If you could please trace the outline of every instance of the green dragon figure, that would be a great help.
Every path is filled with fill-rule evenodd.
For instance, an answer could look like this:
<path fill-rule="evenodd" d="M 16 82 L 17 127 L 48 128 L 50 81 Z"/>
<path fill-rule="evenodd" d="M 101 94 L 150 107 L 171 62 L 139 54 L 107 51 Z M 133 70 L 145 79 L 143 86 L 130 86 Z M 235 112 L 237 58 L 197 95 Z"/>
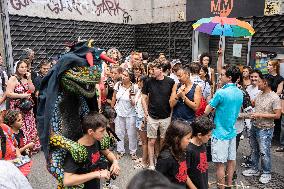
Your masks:
<path fill-rule="evenodd" d="M 80 124 L 81 118 L 90 111 L 98 111 L 96 92 L 96 84 L 100 81 L 101 65 L 101 59 L 111 62 L 114 62 L 104 55 L 102 49 L 95 48 L 93 44 L 93 40 L 78 43 L 72 47 L 70 52 L 62 56 L 59 61 L 51 70 L 43 80 L 41 86 L 39 97 L 39 105 L 37 114 L 38 130 L 42 147 L 47 161 L 47 167 L 49 171 L 59 182 L 57 189 L 64 188 L 63 183 L 64 170 L 63 167 L 65 157 L 68 151 L 70 153 L 75 161 L 79 163 L 84 162 L 87 157 L 87 152 L 85 147 L 76 142 L 83 134 Z M 102 148 L 107 148 L 110 143 L 108 137 L 104 139 Z M 83 188 L 83 185 L 79 185 L 68 188 Z"/>

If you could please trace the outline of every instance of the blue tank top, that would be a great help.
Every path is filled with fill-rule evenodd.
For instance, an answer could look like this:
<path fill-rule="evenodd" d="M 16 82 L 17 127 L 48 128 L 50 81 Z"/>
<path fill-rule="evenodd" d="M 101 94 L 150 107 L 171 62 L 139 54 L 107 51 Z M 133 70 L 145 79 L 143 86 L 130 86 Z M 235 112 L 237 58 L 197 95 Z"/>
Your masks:
<path fill-rule="evenodd" d="M 179 99 L 173 110 L 173 112 L 172 116 L 173 120 L 180 119 L 185 121 L 192 122 L 194 120 L 195 116 L 195 111 L 184 103 L 182 99 Z M 194 101 L 194 97 L 195 89 L 197 85 L 195 84 L 193 84 L 191 88 L 187 94 L 186 95 L 186 96 L 189 100 Z M 179 83 L 178 88 L 181 86 Z"/>

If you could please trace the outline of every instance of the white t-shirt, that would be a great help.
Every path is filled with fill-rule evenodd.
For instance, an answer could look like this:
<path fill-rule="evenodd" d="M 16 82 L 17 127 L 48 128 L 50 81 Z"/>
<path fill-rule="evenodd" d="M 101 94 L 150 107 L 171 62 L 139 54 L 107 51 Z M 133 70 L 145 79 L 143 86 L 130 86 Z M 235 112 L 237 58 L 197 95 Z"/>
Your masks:
<path fill-rule="evenodd" d="M 141 89 L 138 89 L 138 91 L 135 96 L 135 108 L 136 114 L 138 118 L 144 118 L 144 112 L 142 104 L 142 94 Z"/>
<path fill-rule="evenodd" d="M 134 84 L 130 87 L 128 89 L 124 87 L 123 86 L 121 82 L 117 82 L 114 87 L 114 89 L 117 93 L 116 94 L 116 102 L 115 109 L 118 116 L 123 117 L 131 117 L 136 116 L 135 107 L 131 105 L 129 93 L 131 88 L 133 88 L 135 94 L 137 93 L 138 89 L 137 85 L 134 85 Z M 134 96 L 133 97 L 134 99 Z"/>
<path fill-rule="evenodd" d="M 248 93 L 250 97 L 251 101 L 254 101 L 256 97 L 261 91 L 257 89 L 259 88 L 256 86 L 255 87 L 252 85 L 248 85 L 250 86 L 247 86 L 246 90 Z"/>
<path fill-rule="evenodd" d="M 176 84 L 180 83 L 178 77 L 173 73 L 171 73 L 169 77 L 173 79 L 174 80 Z"/>
<path fill-rule="evenodd" d="M 23 189 L 32 189 L 32 188 L 27 179 L 20 171 L 15 165 L 10 162 L 2 160 L 0 160 L 0 184 L 0 188 L 4 188 Z"/>

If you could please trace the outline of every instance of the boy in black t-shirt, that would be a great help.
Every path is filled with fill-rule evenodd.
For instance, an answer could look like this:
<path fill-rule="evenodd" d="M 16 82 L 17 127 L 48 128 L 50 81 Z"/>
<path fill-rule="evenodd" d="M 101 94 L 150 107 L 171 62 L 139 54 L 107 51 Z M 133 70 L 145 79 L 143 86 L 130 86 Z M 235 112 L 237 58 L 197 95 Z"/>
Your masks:
<path fill-rule="evenodd" d="M 212 121 L 207 117 L 202 116 L 197 118 L 196 119 L 191 125 L 193 131 L 192 133 L 192 137 L 191 141 L 188 146 L 186 154 L 186 159 L 188 170 L 188 174 L 190 182 L 190 189 L 208 189 L 208 164 L 207 159 L 206 148 L 205 144 L 207 143 L 211 136 L 212 131 L 214 127 L 213 121 Z"/>
<path fill-rule="evenodd" d="M 64 165 L 64 177 L 63 182 L 64 186 L 72 186 L 77 185 L 84 184 L 84 189 L 100 189 L 100 178 L 109 179 L 111 175 L 118 175 L 120 169 L 117 161 L 113 153 L 108 150 L 101 150 L 99 141 L 103 138 L 106 130 L 107 120 L 104 116 L 100 114 L 93 113 L 84 117 L 82 123 L 82 127 L 84 134 L 78 141 L 78 143 L 86 147 L 88 153 L 88 157 L 86 162 L 80 164 L 75 162 L 71 155 L 68 152 Z M 100 157 L 102 153 L 112 164 L 109 171 L 101 166 Z"/>

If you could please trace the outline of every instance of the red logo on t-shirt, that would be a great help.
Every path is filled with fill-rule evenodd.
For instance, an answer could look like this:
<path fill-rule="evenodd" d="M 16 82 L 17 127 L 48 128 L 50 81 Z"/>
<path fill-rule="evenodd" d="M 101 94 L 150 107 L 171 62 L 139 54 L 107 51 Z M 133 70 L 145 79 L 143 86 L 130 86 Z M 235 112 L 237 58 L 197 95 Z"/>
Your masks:
<path fill-rule="evenodd" d="M 207 159 L 206 152 L 202 152 L 201 154 L 200 152 L 200 162 L 197 167 L 198 171 L 199 169 L 201 173 L 205 173 L 206 172 L 208 168 L 208 164 Z"/>
<path fill-rule="evenodd" d="M 176 175 L 176 179 L 180 182 L 186 182 L 187 178 L 187 168 L 186 161 L 182 161 L 184 162 L 180 162 L 179 165 L 179 169 L 177 174 Z"/>
<path fill-rule="evenodd" d="M 91 155 L 92 160 L 92 164 L 94 164 L 100 159 L 100 155 L 99 151 Z"/>

